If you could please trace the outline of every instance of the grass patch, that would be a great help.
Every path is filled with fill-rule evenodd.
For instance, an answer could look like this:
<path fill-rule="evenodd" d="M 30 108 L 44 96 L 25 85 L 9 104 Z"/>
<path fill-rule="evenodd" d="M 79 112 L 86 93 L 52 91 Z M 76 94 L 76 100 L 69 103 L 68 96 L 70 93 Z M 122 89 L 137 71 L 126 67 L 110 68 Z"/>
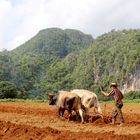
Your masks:
<path fill-rule="evenodd" d="M 140 103 L 140 99 L 124 99 L 124 103 Z"/>
<path fill-rule="evenodd" d="M 36 99 L 0 99 L 0 102 L 48 102 L 48 100 L 44 100 Z"/>
<path fill-rule="evenodd" d="M 140 99 L 123 99 L 123 103 L 140 103 Z M 111 100 L 111 101 L 103 101 L 103 102 L 107 102 L 107 103 L 114 103 L 115 102 L 114 100 Z M 101 101 L 102 102 L 102 101 Z"/>
<path fill-rule="evenodd" d="M 41 99 L 43 100 L 39 99 L 13 99 L 7 98 L 9 99 L 0 99 L 0 102 L 48 102 L 48 100 L 47 100 L 43 99 L 45 100 Z M 126 103 L 140 103 L 140 99 L 123 99 L 123 102 Z M 110 101 L 100 101 L 100 103 L 104 103 L 105 102 L 109 103 L 113 103 L 116 101 L 112 100 Z"/>

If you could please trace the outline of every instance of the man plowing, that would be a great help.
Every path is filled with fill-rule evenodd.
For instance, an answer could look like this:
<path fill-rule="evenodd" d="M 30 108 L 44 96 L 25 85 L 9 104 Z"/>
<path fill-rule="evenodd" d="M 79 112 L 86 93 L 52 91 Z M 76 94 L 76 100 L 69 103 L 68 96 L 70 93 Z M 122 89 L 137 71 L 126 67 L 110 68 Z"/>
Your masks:
<path fill-rule="evenodd" d="M 122 103 L 123 96 L 122 92 L 119 90 L 116 83 L 112 83 L 110 84 L 111 92 L 109 93 L 104 92 L 102 88 L 101 87 L 101 92 L 102 92 L 104 96 L 114 96 L 115 103 L 115 107 L 112 115 L 112 123 L 110 124 L 115 124 L 116 119 L 117 115 L 119 115 L 120 121 L 120 125 L 121 127 L 124 123 L 124 120 L 122 112 L 122 110 L 121 110 L 123 106 L 123 101 Z"/>

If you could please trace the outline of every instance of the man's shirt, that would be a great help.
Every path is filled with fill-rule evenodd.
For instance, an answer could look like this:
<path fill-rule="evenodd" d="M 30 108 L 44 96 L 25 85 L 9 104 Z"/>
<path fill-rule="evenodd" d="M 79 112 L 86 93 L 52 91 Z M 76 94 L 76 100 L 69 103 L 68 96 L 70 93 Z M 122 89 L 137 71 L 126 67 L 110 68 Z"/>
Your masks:
<path fill-rule="evenodd" d="M 110 92 L 108 96 L 114 96 L 115 101 L 117 102 L 121 102 L 123 98 L 123 96 L 122 92 L 118 89 L 116 89 L 118 88 L 114 89 Z"/>

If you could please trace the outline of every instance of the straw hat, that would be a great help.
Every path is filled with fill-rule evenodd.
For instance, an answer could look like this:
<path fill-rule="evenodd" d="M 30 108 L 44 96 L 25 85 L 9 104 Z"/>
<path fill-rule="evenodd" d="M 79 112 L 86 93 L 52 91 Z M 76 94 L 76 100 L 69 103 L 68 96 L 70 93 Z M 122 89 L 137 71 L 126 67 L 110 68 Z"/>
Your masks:
<path fill-rule="evenodd" d="M 112 87 L 117 87 L 117 83 L 112 83 L 111 82 L 110 87 L 114 86 Z"/>

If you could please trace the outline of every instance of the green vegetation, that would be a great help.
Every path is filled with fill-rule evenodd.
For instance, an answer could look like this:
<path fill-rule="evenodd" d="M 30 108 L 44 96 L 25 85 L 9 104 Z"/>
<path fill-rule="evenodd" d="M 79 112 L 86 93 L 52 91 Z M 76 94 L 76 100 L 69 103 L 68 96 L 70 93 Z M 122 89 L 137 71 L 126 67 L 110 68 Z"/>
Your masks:
<path fill-rule="evenodd" d="M 103 85 L 104 89 L 108 92 L 108 85 L 112 82 L 117 82 L 121 88 L 123 86 L 126 78 L 127 73 L 129 73 L 137 61 L 140 56 L 140 43 L 137 39 L 138 34 L 140 34 L 140 30 L 124 30 L 122 31 L 111 31 L 110 33 L 102 35 L 103 36 L 98 37 L 90 47 L 83 49 L 78 53 L 72 53 L 68 55 L 62 60 L 54 65 L 53 63 L 51 66 L 50 72 L 49 70 L 47 75 L 46 76 L 46 80 L 45 78 L 46 85 L 49 85 L 49 89 L 64 89 L 83 88 L 91 90 L 97 93 L 100 99 L 105 100 L 110 100 L 110 99 L 102 96 L 99 92 L 99 84 Z"/>
<path fill-rule="evenodd" d="M 104 34 L 98 37 L 94 40 L 90 35 L 87 35 L 79 31 L 67 29 L 68 30 L 63 30 L 56 28 L 51 28 L 44 30 L 40 31 L 37 35 L 16 49 L 12 51 L 6 51 L 0 52 L 0 81 L 7 81 L 11 82 L 15 84 L 18 90 L 17 98 L 43 99 L 47 99 L 46 93 L 51 92 L 55 92 L 61 89 L 68 90 L 77 88 L 81 88 L 88 89 L 97 93 L 101 101 L 102 100 L 110 100 L 99 93 L 99 84 L 103 85 L 105 91 L 109 91 L 108 86 L 110 82 L 117 82 L 122 88 L 128 75 L 139 60 L 140 56 L 140 30 L 128 30 L 116 31 L 112 30 L 111 32 Z"/>
<path fill-rule="evenodd" d="M 140 103 L 140 99 L 132 99 L 134 100 L 128 99 L 124 99 L 124 103 Z"/>
<path fill-rule="evenodd" d="M 125 99 L 124 98 L 123 103 L 140 103 L 140 99 L 132 99 L 134 100 L 130 99 Z M 101 101 L 101 103 L 107 103 L 105 102 L 110 103 L 114 103 L 114 100 L 110 100 L 112 101 L 104 101 L 106 102 L 102 101 L 104 102 Z"/>
<path fill-rule="evenodd" d="M 11 99 L 8 98 L 6 99 L 0 99 L 0 102 L 48 102 L 48 100 L 44 99 L 46 100 L 42 99 L 19 99 L 15 98 L 13 99 L 9 98 Z M 123 102 L 126 103 L 140 103 L 140 99 L 136 99 L 130 100 L 132 99 L 124 99 Z M 107 103 L 105 102 L 110 103 L 114 103 L 114 101 L 100 101 L 100 103 Z"/>
<path fill-rule="evenodd" d="M 128 99 L 126 100 L 130 99 L 128 100 L 140 99 L 140 90 L 138 91 L 131 91 L 126 93 L 124 97 L 124 99 Z"/>
<path fill-rule="evenodd" d="M 17 90 L 16 86 L 12 83 L 7 81 L 1 81 L 0 84 L 0 97 L 1 99 L 8 98 L 16 98 L 17 96 Z"/>

